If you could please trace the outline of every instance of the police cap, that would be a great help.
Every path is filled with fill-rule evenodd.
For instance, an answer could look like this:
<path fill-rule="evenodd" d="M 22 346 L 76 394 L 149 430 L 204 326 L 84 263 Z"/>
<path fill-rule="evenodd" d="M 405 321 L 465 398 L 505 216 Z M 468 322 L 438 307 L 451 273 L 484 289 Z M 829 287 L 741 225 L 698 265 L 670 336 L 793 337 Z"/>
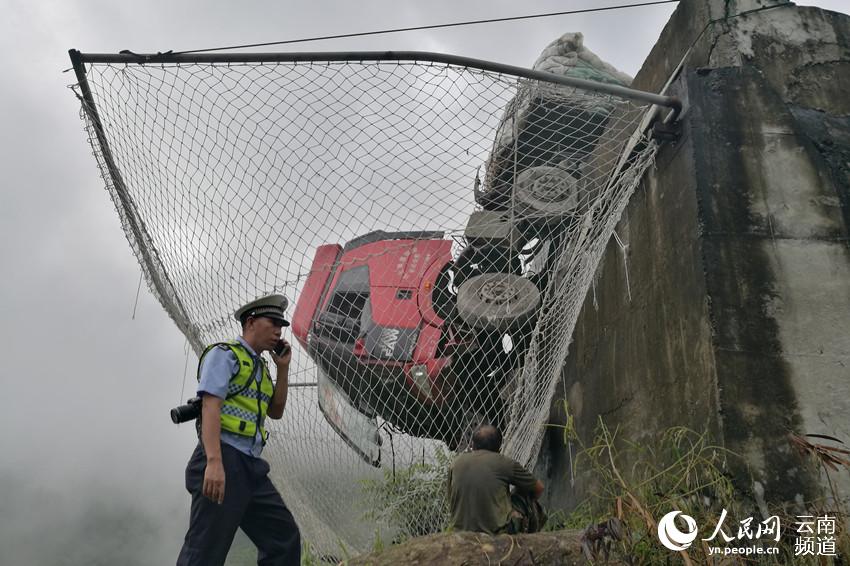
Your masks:
<path fill-rule="evenodd" d="M 259 298 L 239 308 L 235 313 L 235 319 L 241 322 L 248 317 L 265 317 L 274 319 L 281 322 L 283 326 L 289 326 L 289 322 L 285 319 L 285 311 L 288 306 L 288 301 L 286 297 L 282 295 L 273 294 Z"/>

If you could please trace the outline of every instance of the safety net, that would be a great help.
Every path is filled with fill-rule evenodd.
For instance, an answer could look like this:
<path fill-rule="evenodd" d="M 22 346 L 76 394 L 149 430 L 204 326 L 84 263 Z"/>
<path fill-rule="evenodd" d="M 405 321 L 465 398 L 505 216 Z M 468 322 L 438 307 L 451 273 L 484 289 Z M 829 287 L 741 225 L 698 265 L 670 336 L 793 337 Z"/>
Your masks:
<path fill-rule="evenodd" d="M 310 543 L 328 556 L 368 548 L 376 536 L 387 542 L 442 529 L 447 521 L 443 479 L 452 454 L 467 448 L 473 427 L 486 421 L 504 430 L 503 453 L 533 467 L 577 317 L 614 226 L 654 152 L 655 143 L 642 132 L 650 105 L 596 90 L 443 61 L 297 58 L 275 61 L 204 60 L 191 62 L 127 56 L 124 62 L 84 62 L 76 86 L 87 134 L 109 193 L 150 288 L 198 354 L 206 344 L 239 335 L 234 309 L 266 293 L 287 295 L 292 326 L 285 335 L 293 344 L 289 399 L 283 420 L 272 422 L 266 452 L 276 483 Z"/>

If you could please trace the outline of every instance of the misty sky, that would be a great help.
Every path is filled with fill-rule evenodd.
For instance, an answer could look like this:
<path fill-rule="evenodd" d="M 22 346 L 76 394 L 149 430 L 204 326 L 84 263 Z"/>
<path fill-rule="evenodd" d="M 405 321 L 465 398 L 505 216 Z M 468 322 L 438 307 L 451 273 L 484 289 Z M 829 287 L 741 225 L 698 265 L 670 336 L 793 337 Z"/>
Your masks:
<path fill-rule="evenodd" d="M 143 285 L 132 320 L 140 271 L 99 174 L 79 118 L 79 104 L 68 87 L 74 80 L 66 50 L 73 47 L 84 52 L 150 52 L 193 49 L 584 8 L 623 2 L 583 0 L 509 2 L 505 0 L 364 1 L 236 2 L 221 1 L 141 2 L 5 0 L 0 21 L 0 45 L 5 56 L 1 83 L 3 197 L 0 206 L 0 254 L 4 267 L 0 283 L 0 339 L 5 366 L 1 378 L 5 401 L 0 416 L 0 553 L 9 565 L 69 564 L 90 562 L 83 551 L 68 554 L 75 544 L 116 557 L 112 563 L 136 564 L 122 553 L 145 557 L 138 564 L 173 564 L 185 531 L 189 497 L 183 489 L 183 469 L 196 441 L 193 426 L 174 427 L 167 411 L 180 401 L 185 368 L 188 363 L 185 398 L 194 390 L 195 355 L 186 356 L 186 341 Z M 529 67 L 546 44 L 565 32 L 583 31 L 587 48 L 629 75 L 635 75 L 675 6 L 670 4 L 645 8 L 302 44 L 286 50 L 412 50 L 444 52 Z M 847 12 L 847 0 L 824 0 L 799 3 Z M 131 532 L 123 530 L 128 515 L 147 527 Z M 87 524 L 95 514 L 116 530 Z"/>

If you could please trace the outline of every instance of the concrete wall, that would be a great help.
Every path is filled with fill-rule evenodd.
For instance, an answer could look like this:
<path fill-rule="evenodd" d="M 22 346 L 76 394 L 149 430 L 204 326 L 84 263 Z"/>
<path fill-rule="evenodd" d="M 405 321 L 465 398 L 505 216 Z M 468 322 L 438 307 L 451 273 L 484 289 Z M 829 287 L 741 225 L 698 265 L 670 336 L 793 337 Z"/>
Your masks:
<path fill-rule="evenodd" d="M 637 88 L 658 92 L 685 57 L 684 65 L 669 89 L 685 101 L 681 139 L 663 147 L 616 229 L 626 248 L 610 241 L 594 291 L 586 298 L 550 417 L 553 425 L 565 422 L 562 399 L 566 399 L 581 437 L 589 442 L 599 416 L 630 440 L 640 441 L 674 424 L 711 432 L 715 439 L 745 457 L 750 469 L 734 469 L 738 485 L 759 501 L 795 505 L 824 495 L 824 478 L 789 446 L 787 432 L 828 434 L 850 442 L 850 117 L 850 17 L 813 8 L 775 5 L 774 1 L 682 0 L 634 83 Z M 570 454 L 555 428 L 550 430 L 536 468 L 548 481 L 550 506 L 569 507 L 584 499 L 590 484 L 583 475 L 569 481 Z M 834 476 L 844 497 L 850 496 L 850 473 Z"/>

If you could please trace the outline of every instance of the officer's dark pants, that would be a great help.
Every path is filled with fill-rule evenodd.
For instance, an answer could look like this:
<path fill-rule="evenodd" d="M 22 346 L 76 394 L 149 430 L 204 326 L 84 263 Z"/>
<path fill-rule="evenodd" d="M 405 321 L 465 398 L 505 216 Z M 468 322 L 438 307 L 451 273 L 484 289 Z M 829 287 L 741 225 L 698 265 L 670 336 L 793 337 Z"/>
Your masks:
<path fill-rule="evenodd" d="M 206 455 L 199 442 L 186 468 L 186 487 L 192 497 L 189 527 L 176 566 L 219 566 L 224 564 L 237 529 L 239 526 L 258 548 L 258 566 L 300 565 L 300 532 L 292 515 L 268 477 L 269 466 L 266 461 L 246 455 L 222 442 L 222 458 L 225 475 L 225 498 L 220 506 L 202 495 L 203 479 L 206 466 Z"/>

